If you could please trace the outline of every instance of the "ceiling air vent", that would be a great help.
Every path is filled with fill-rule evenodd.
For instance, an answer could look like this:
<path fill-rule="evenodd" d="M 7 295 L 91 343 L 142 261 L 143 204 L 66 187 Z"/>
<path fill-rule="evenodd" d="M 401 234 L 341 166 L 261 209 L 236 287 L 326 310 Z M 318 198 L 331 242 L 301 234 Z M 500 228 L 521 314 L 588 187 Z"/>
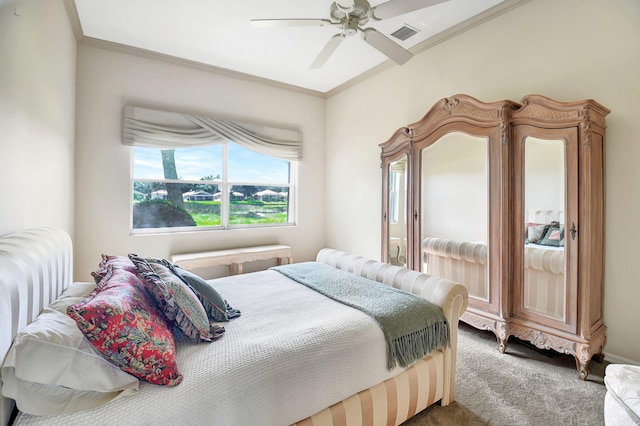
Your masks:
<path fill-rule="evenodd" d="M 392 33 L 390 35 L 402 41 L 404 41 L 416 34 L 418 33 L 418 30 L 409 26 L 405 24 L 405 25 L 400 28 Z"/>

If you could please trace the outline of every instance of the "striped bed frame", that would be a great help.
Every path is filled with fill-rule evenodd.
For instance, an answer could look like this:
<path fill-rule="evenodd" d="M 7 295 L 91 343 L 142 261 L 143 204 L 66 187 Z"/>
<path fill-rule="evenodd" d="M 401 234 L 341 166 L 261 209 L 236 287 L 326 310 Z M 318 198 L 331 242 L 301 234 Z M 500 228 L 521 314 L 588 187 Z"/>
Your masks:
<path fill-rule="evenodd" d="M 295 424 L 306 426 L 369 425 L 398 425 L 430 405 L 439 401 L 443 406 L 453 402 L 455 397 L 455 380 L 458 320 L 467 307 L 467 292 L 464 286 L 450 281 L 331 249 L 323 249 L 318 254 L 317 261 L 388 284 L 430 300 L 441 308 L 451 327 L 451 347 L 435 351 L 398 375 L 384 382 L 362 391 Z M 57 298 L 72 282 L 72 246 L 70 237 L 64 230 L 48 227 L 39 227 L 0 237 L 0 365 L 4 359 L 17 332 L 31 322 L 41 310 Z M 0 412 L 3 426 L 9 424 L 14 407 L 13 401 L 3 397 Z"/>
<path fill-rule="evenodd" d="M 299 426 L 377 425 L 398 425 L 441 399 L 442 405 L 446 405 L 443 399 L 444 379 L 442 369 L 444 354 L 438 351 L 420 361 L 398 375 L 375 386 L 360 392 L 294 425 Z"/>

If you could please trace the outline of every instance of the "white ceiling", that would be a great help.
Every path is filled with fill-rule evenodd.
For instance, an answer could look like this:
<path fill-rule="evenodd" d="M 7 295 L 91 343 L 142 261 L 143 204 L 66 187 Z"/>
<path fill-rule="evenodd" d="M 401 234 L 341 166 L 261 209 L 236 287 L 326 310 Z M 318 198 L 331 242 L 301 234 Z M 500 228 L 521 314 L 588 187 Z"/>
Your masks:
<path fill-rule="evenodd" d="M 145 50 L 325 93 L 384 63 L 396 65 L 357 35 L 346 38 L 321 69 L 309 69 L 310 65 L 331 37 L 339 32 L 339 27 L 311 27 L 257 28 L 250 26 L 250 19 L 269 18 L 312 18 L 329 19 L 331 0 L 191 0 L 169 1 L 145 0 L 75 0 L 83 36 Z M 418 34 L 405 41 L 392 39 L 415 54 L 437 41 L 499 14 L 523 2 L 523 0 L 450 0 L 421 10 L 376 22 L 370 21 L 364 27 L 373 27 L 387 36 L 405 24 L 419 30 Z M 370 0 L 371 6 L 379 5 L 387 0 Z"/>

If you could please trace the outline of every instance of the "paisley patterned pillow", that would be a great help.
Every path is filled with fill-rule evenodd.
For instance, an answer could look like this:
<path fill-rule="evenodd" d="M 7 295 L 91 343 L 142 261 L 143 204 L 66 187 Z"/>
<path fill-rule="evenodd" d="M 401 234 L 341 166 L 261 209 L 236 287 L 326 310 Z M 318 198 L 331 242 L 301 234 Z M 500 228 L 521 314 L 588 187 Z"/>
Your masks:
<path fill-rule="evenodd" d="M 160 310 L 168 320 L 174 322 L 179 329 L 190 339 L 195 342 L 215 340 L 205 309 L 193 290 L 178 277 L 166 266 L 160 263 L 159 259 L 146 259 L 134 254 L 128 255 L 136 266 L 139 275 L 142 279 L 145 288 Z"/>
<path fill-rule="evenodd" d="M 110 255 L 102 254 L 100 263 L 97 270 L 92 272 L 91 274 L 97 284 L 103 279 L 107 272 L 107 267 L 111 265 L 117 268 L 124 269 L 132 273 L 137 274 L 136 268 L 132 261 L 126 256 Z"/>
<path fill-rule="evenodd" d="M 142 284 L 138 276 L 123 269 L 115 268 L 111 265 L 107 267 L 106 273 L 96 289 L 83 301 L 68 307 L 67 312 L 94 348 L 106 358 L 126 372 L 154 384 L 173 386 L 181 382 L 183 377 L 177 366 L 175 345 L 172 332 L 164 317 L 159 313 L 142 288 Z"/>

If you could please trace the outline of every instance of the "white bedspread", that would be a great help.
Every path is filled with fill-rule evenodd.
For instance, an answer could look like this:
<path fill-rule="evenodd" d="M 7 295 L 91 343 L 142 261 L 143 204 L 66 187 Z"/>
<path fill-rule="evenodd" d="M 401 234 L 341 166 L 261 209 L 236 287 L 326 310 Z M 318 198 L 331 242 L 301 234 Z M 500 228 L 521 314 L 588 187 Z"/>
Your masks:
<path fill-rule="evenodd" d="M 141 391 L 135 396 L 125 397 L 93 410 L 67 415 L 41 417 L 18 414 L 15 425 L 84 425 L 88 424 L 117 425 L 133 424 L 144 425 L 225 425 L 238 426 L 287 425 L 307 417 L 349 396 L 398 374 L 399 370 L 387 371 L 385 342 L 381 331 L 373 319 L 357 310 L 340 304 L 272 270 L 228 277 L 215 281 L 215 287 L 232 307 L 242 310 L 242 316 L 224 324 L 227 331 L 219 341 L 194 345 L 187 342 L 178 342 L 178 365 L 185 378 L 179 386 L 169 388 L 141 382 Z"/>

